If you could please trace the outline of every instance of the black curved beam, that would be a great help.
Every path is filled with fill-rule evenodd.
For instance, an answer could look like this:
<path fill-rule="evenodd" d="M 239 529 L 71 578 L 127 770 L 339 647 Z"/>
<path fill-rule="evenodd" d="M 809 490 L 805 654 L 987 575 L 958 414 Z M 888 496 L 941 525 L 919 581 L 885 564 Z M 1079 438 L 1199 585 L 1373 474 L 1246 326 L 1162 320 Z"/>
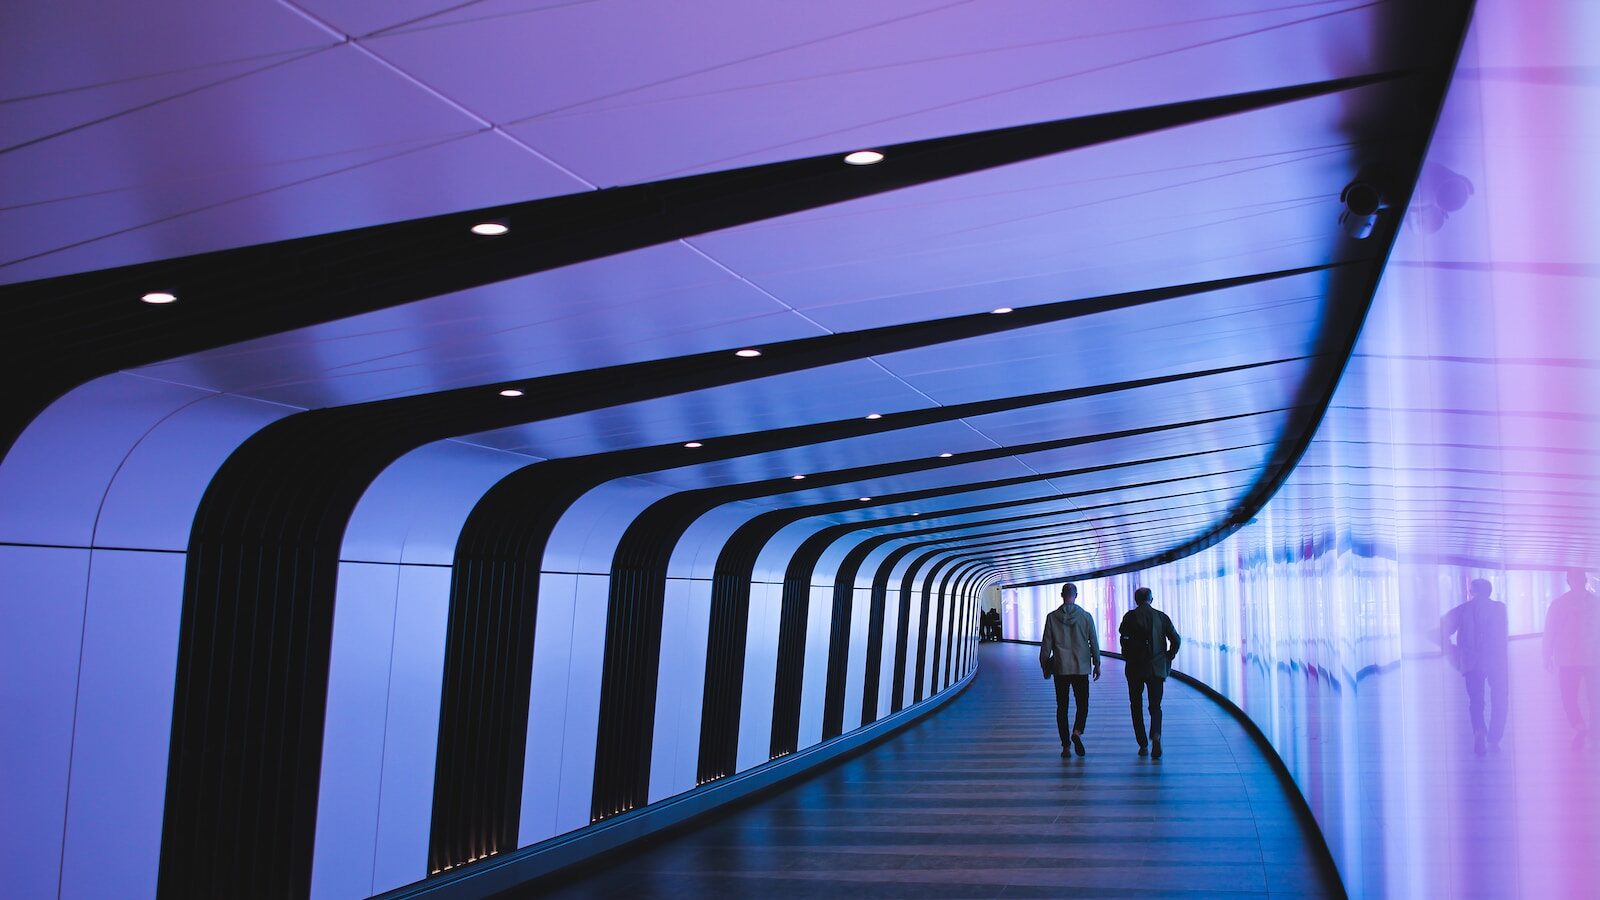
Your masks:
<path fill-rule="evenodd" d="M 0 353 L 0 373 L 10 387 L 10 402 L 0 420 L 0 460 L 27 424 L 60 395 L 96 377 L 194 352 L 489 284 L 683 238 L 1129 137 L 1412 76 L 1402 70 L 890 145 L 883 163 L 867 167 L 843 166 L 837 154 L 523 202 L 0 287 L 0 308 L 12 337 Z M 514 224 L 509 234 L 488 239 L 469 233 L 470 225 L 489 219 Z M 139 303 L 139 296 L 158 289 L 178 293 L 179 302 L 160 308 Z"/>

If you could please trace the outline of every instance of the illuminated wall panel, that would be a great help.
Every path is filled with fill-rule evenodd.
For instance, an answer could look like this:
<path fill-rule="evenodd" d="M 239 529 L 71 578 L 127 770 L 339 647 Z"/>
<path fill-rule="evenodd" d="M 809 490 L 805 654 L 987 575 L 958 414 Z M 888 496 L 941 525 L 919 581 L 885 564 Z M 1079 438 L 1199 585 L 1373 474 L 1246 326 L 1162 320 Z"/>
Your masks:
<path fill-rule="evenodd" d="M 710 582 L 685 579 L 669 579 L 667 586 L 667 620 L 664 626 L 655 723 L 650 798 L 652 802 L 695 787 L 705 678 L 711 591 Z"/>
<path fill-rule="evenodd" d="M 807 621 L 799 726 L 799 748 L 821 741 L 823 709 L 833 602 L 833 586 L 812 584 Z"/>
<path fill-rule="evenodd" d="M 439 707 L 448 601 L 449 571 L 440 567 L 404 565 L 400 569 L 393 633 L 394 640 L 387 704 L 373 889 L 378 892 L 425 878 L 439 722 Z"/>
<path fill-rule="evenodd" d="M 0 579 L 9 589 L 0 592 L 0 694 L 10 715 L 31 727 L 0 729 L 0 770 L 5 773 L 5 802 L 0 805 L 0 831 L 5 837 L 0 857 L 7 870 L 10 889 L 24 896 L 54 896 L 58 885 L 72 741 L 74 702 L 85 611 L 83 602 L 90 554 L 89 550 L 0 546 Z M 69 597 L 75 594 L 80 602 L 39 603 L 37 597 Z"/>
<path fill-rule="evenodd" d="M 1600 578 L 1600 307 L 1595 298 L 1600 177 L 1595 176 L 1597 88 L 1562 66 L 1592 65 L 1592 41 L 1600 22 L 1592 5 L 1483 3 L 1417 190 L 1358 346 L 1314 442 L 1272 502 L 1231 538 L 1195 555 L 1154 569 L 1081 582 L 1081 601 L 1098 617 L 1106 647 L 1117 648 L 1115 629 L 1137 586 L 1150 586 L 1185 638 L 1177 667 L 1222 692 L 1255 720 L 1289 768 L 1319 822 L 1352 897 L 1591 897 L 1600 874 L 1600 774 L 1592 739 L 1568 723 L 1558 676 L 1544 665 L 1545 621 L 1572 568 L 1592 591 Z M 1446 649 L 1440 618 L 1467 600 L 1473 579 L 1487 579 L 1507 623 L 1505 697 L 1488 692 L 1489 719 L 1469 721 L 1470 662 Z M 1007 588 L 1001 601 L 1006 636 L 1038 640 L 1042 615 L 1057 604 L 1057 584 Z M 1507 708 L 1504 735 L 1496 733 L 1491 711 L 1499 701 Z M 1185 758 L 1182 747 L 1168 750 L 1166 765 Z M 1600 647 L 1600 623 L 1585 644 Z"/>

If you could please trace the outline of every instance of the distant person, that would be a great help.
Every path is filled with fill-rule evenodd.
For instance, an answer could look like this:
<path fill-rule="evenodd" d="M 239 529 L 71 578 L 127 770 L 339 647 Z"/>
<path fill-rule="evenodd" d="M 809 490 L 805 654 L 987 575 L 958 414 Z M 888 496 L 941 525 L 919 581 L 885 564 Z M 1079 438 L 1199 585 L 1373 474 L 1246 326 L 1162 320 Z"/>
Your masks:
<path fill-rule="evenodd" d="M 1002 628 L 1001 615 L 998 609 L 994 608 L 985 612 L 985 620 L 987 624 L 989 640 L 993 641 L 1000 641 L 1002 637 Z"/>
<path fill-rule="evenodd" d="M 1446 613 L 1441 620 L 1441 636 L 1447 656 L 1463 677 L 1469 702 L 1468 710 L 1474 735 L 1474 752 L 1482 757 L 1488 748 L 1498 749 L 1505 731 L 1508 709 L 1508 624 L 1505 604 L 1492 600 L 1492 584 L 1484 579 L 1473 579 L 1469 586 L 1469 599 Z M 1488 722 L 1484 720 L 1485 688 L 1489 694 L 1490 712 Z"/>
<path fill-rule="evenodd" d="M 1546 618 L 1543 646 L 1545 668 L 1557 670 L 1561 696 L 1567 717 L 1575 732 L 1572 744 L 1576 750 L 1583 747 L 1591 729 L 1600 724 L 1600 670 L 1597 666 L 1597 655 L 1600 651 L 1600 600 L 1586 586 L 1586 574 L 1581 570 L 1571 570 L 1567 575 L 1569 590 L 1551 603 Z M 1587 684 L 1589 714 L 1586 721 L 1580 703 L 1580 690 Z"/>
<path fill-rule="evenodd" d="M 1062 605 L 1047 615 L 1041 639 L 1040 661 L 1045 678 L 1054 680 L 1057 709 L 1057 725 L 1062 747 L 1061 756 L 1069 756 L 1069 745 L 1081 757 L 1087 754 L 1081 738 L 1086 726 L 1090 673 L 1096 681 L 1100 676 L 1100 656 L 1093 616 L 1075 603 L 1078 593 L 1076 584 L 1066 583 L 1061 590 Z M 1076 715 L 1069 730 L 1069 699 L 1076 699 Z"/>
<path fill-rule="evenodd" d="M 1153 607 L 1153 593 L 1150 588 L 1140 587 L 1134 593 L 1135 608 L 1125 614 L 1119 626 L 1119 637 L 1126 662 L 1125 667 L 1132 722 L 1140 756 L 1162 757 L 1162 703 L 1165 680 L 1171 672 L 1171 665 L 1182 641 L 1169 616 Z M 1147 739 L 1142 702 L 1148 690 L 1149 730 Z"/>

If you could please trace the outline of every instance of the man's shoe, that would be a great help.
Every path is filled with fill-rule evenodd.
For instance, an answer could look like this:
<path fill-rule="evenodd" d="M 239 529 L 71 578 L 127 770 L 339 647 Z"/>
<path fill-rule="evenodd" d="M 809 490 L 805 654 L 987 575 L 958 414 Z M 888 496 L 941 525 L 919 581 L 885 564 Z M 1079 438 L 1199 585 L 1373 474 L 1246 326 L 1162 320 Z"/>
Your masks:
<path fill-rule="evenodd" d="M 1080 736 L 1075 734 L 1071 738 L 1074 750 L 1079 757 L 1082 757 L 1086 755 L 1086 750 Z"/>
<path fill-rule="evenodd" d="M 1482 757 L 1486 755 L 1486 738 L 1484 734 L 1479 733 L 1474 735 L 1474 752 L 1476 756 Z"/>
<path fill-rule="evenodd" d="M 1150 754 L 1152 758 L 1157 759 L 1161 758 L 1163 754 L 1161 742 L 1159 738 L 1152 738 L 1152 746 Z"/>
<path fill-rule="evenodd" d="M 1060 756 L 1064 758 L 1068 757 L 1070 755 L 1070 751 L 1067 747 L 1063 747 L 1061 751 Z"/>
<path fill-rule="evenodd" d="M 1144 744 L 1139 744 L 1138 755 L 1142 757 L 1148 756 L 1150 752 L 1148 745 Z"/>

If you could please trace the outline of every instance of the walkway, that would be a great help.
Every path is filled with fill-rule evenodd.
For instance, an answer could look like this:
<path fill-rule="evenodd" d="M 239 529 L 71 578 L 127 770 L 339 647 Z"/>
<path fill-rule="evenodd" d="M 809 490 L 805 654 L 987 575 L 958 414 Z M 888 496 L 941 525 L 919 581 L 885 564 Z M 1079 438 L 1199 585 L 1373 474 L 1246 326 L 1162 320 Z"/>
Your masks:
<path fill-rule="evenodd" d="M 542 886 L 538 896 L 571 897 L 1001 897 L 1058 897 L 1084 892 L 1110 897 L 1326 897 L 1340 894 L 1319 870 L 1311 843 L 1267 761 L 1239 724 L 1204 695 L 1176 681 L 1168 681 L 1164 758 L 1158 762 L 1136 756 L 1120 662 L 1106 658 L 1102 680 L 1092 686 L 1086 758 L 1061 759 L 1053 721 L 1053 693 L 1038 673 L 1037 647 L 1011 644 L 983 644 L 979 675 L 967 692 L 931 717 L 851 760 L 754 804 L 560 886 Z"/>

